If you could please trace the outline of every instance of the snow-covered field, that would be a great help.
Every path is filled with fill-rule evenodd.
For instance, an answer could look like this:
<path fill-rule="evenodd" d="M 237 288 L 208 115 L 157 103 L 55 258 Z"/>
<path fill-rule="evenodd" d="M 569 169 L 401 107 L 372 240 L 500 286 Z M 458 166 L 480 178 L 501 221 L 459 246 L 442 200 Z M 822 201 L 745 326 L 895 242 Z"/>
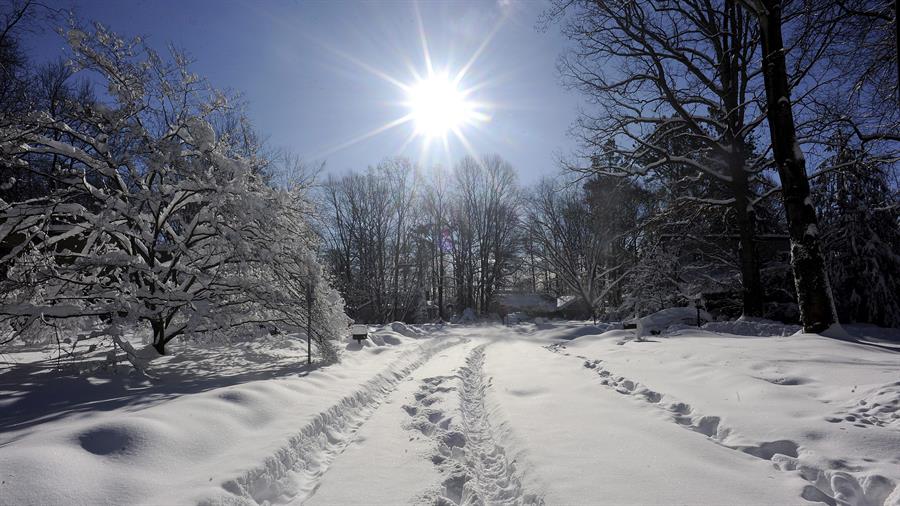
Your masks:
<path fill-rule="evenodd" d="M 271 337 L 234 348 L 180 344 L 150 367 L 157 380 L 100 369 L 92 373 L 66 376 L 54 372 L 44 353 L 26 350 L 5 355 L 0 381 L 0 504 L 787 504 L 900 505 L 900 352 L 868 329 L 873 344 L 858 344 L 791 332 L 767 323 L 709 324 L 706 329 L 686 328 L 635 341 L 635 332 L 577 322 L 512 325 L 454 325 L 419 328 L 396 324 L 378 328 L 369 343 L 348 343 L 340 364 L 307 370 L 304 343 Z"/>

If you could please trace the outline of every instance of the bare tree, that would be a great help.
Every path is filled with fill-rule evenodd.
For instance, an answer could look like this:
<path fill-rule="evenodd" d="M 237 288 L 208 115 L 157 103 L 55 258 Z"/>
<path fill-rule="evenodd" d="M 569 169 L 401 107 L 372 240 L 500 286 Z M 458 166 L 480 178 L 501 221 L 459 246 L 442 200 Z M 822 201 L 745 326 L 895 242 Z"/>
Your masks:
<path fill-rule="evenodd" d="M 384 161 L 363 174 L 352 173 L 340 179 L 330 178 L 326 181 L 321 198 L 328 210 L 324 226 L 327 254 L 342 291 L 346 294 L 352 315 L 363 321 L 410 320 L 421 308 L 425 285 L 418 267 L 421 245 L 416 233 L 424 217 L 415 211 L 422 206 L 418 170 L 405 158 L 393 158 Z"/>
<path fill-rule="evenodd" d="M 576 294 L 587 313 L 595 317 L 599 309 L 604 308 L 607 295 L 630 273 L 629 258 L 614 249 L 618 237 L 613 236 L 616 232 L 613 227 L 606 226 L 615 219 L 611 216 L 593 212 L 583 190 L 577 185 L 561 185 L 545 179 L 538 184 L 531 197 L 525 219 L 530 237 L 538 246 L 538 253 L 551 267 L 554 274 L 569 292 Z"/>
<path fill-rule="evenodd" d="M 456 280 L 457 300 L 460 308 L 470 307 L 479 312 L 488 311 L 498 289 L 502 288 L 511 272 L 516 266 L 519 236 L 518 227 L 520 197 L 513 168 L 499 156 L 493 155 L 477 159 L 470 157 L 463 158 L 454 169 L 454 203 L 451 215 L 451 238 L 454 276 Z"/>
<path fill-rule="evenodd" d="M 439 166 L 430 171 L 432 176 L 424 196 L 424 205 L 428 217 L 426 225 L 429 247 L 431 254 L 431 279 L 432 291 L 436 304 L 439 318 L 443 320 L 446 316 L 445 311 L 445 300 L 447 269 L 448 265 L 447 258 L 450 248 L 449 212 L 450 204 L 448 173 Z"/>
<path fill-rule="evenodd" d="M 731 2 L 576 1 L 562 0 L 556 3 L 559 16 L 568 16 L 563 32 L 576 44 L 561 64 L 562 72 L 572 85 L 583 91 L 597 110 L 584 113 L 574 129 L 584 144 L 584 156 L 592 162 L 586 167 L 572 166 L 575 171 L 632 177 L 677 169 L 686 184 L 674 198 L 683 203 L 722 208 L 733 215 L 738 231 L 738 256 L 742 279 L 744 315 L 757 316 L 762 312 L 763 292 L 760 280 L 756 233 L 756 206 L 761 196 L 754 191 L 763 181 L 762 173 L 767 167 L 767 158 L 751 149 L 754 132 L 765 118 L 756 97 L 759 74 L 753 70 L 753 60 L 758 57 L 758 34 L 751 16 Z M 703 193 L 703 187 L 724 189 L 724 195 Z M 611 158 L 595 156 L 611 149 L 618 156 Z"/>

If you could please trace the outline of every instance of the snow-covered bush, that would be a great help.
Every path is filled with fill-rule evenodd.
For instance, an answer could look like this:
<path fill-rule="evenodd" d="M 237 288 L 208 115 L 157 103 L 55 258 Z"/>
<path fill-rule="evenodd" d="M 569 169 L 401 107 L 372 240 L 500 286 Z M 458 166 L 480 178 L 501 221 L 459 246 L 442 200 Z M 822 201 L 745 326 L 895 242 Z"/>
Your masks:
<path fill-rule="evenodd" d="M 44 197 L 21 202 L 0 203 L 0 252 L 7 275 L 0 313 L 15 328 L 24 329 L 51 319 L 93 316 L 103 321 L 113 337 L 128 326 L 147 325 L 152 331 L 152 344 L 160 354 L 175 337 L 209 334 L 261 323 L 289 331 L 309 328 L 324 357 L 336 357 L 332 342 L 347 327 L 341 298 L 331 287 L 315 256 L 316 236 L 308 224 L 311 208 L 300 188 L 275 189 L 267 184 L 261 169 L 266 162 L 253 153 L 243 154 L 235 139 L 217 133 L 210 123 L 230 109 L 226 98 L 189 71 L 185 57 L 175 51 L 168 62 L 137 40 L 124 41 L 98 24 L 92 34 L 74 27 L 67 33 L 74 66 L 107 84 L 107 100 L 78 104 L 77 119 L 58 118 L 45 111 L 34 111 L 17 124 L 0 132 L 1 162 L 39 173 L 51 182 Z"/>
<path fill-rule="evenodd" d="M 683 325 L 696 327 L 698 323 L 705 323 L 711 321 L 712 317 L 704 310 L 699 310 L 694 307 L 675 307 L 661 310 L 636 320 L 636 332 L 639 337 L 663 333 L 671 326 L 679 325 Z"/>

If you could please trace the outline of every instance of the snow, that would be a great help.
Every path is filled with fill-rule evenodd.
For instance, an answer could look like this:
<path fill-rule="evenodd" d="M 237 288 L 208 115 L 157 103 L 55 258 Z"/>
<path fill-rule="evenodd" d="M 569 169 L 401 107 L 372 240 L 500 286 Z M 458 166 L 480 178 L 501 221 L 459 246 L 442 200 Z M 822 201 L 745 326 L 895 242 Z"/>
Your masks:
<path fill-rule="evenodd" d="M 227 346 L 180 343 L 148 366 L 157 381 L 102 367 L 79 375 L 51 372 L 53 362 L 41 351 L 23 348 L 3 356 L 9 363 L 0 369 L 0 436 L 1 502 L 12 504 L 567 504 L 900 504 L 900 356 L 896 330 L 847 326 L 848 335 L 863 336 L 874 345 L 828 339 L 769 321 L 710 322 L 700 329 L 677 324 L 645 341 L 615 325 L 552 321 L 538 324 L 414 326 L 398 322 L 372 327 L 371 340 L 344 342 L 341 363 L 310 369 L 305 366 L 305 341 L 292 336 L 272 336 Z"/>
<path fill-rule="evenodd" d="M 662 333 L 671 326 L 676 325 L 691 325 L 696 326 L 698 322 L 698 318 L 703 322 L 707 322 L 713 319 L 706 311 L 691 307 L 679 307 L 677 308 L 667 308 L 638 319 L 636 320 L 637 330 L 637 336 L 642 337 Z"/>
<path fill-rule="evenodd" d="M 801 162 L 805 160 L 805 158 L 801 148 L 800 147 L 799 143 L 795 140 L 792 146 L 792 151 L 794 159 Z"/>
<path fill-rule="evenodd" d="M 409 326 L 402 322 L 394 322 L 388 325 L 393 332 L 400 334 L 407 337 L 419 337 L 422 333 L 421 331 L 411 326 Z"/>
<path fill-rule="evenodd" d="M 546 504 L 567 504 L 575 502 L 618 504 L 787 504 L 797 501 L 797 491 L 803 484 L 794 477 L 780 475 L 772 467 L 740 453 L 732 452 L 706 442 L 701 434 L 683 430 L 678 425 L 667 422 L 662 415 L 638 403 L 623 401 L 622 396 L 599 385 L 599 377 L 587 373 L 581 364 L 557 355 L 548 357 L 529 343 L 502 343 L 506 354 L 518 357 L 516 361 L 489 360 L 488 374 L 493 374 L 497 403 L 504 406 L 511 430 L 521 438 L 523 450 L 534 463 L 532 472 L 542 480 Z M 539 368 L 548 372 L 538 377 L 528 372 Z"/>
<path fill-rule="evenodd" d="M 327 473 L 309 504 L 378 504 L 409 503 L 440 492 L 435 484 L 440 483 L 441 476 L 431 459 L 425 457 L 431 450 L 431 439 L 425 434 L 426 430 L 413 429 L 414 425 L 422 428 L 435 426 L 428 420 L 442 415 L 447 405 L 453 406 L 452 391 L 437 394 L 426 408 L 412 401 L 426 380 L 441 377 L 448 372 L 448 366 L 461 364 L 474 344 L 465 343 L 439 353 L 410 375 L 384 402 L 385 409 L 380 409 L 354 436 L 341 457 Z M 404 447 L 402 452 L 397 450 L 400 445 Z M 383 485 L 390 482 L 389 488 Z"/>
<path fill-rule="evenodd" d="M 193 117 L 186 120 L 186 126 L 191 139 L 200 151 L 210 151 L 214 148 L 216 140 L 213 128 L 209 123 L 201 118 Z"/>
<path fill-rule="evenodd" d="M 758 318 L 750 318 L 744 317 L 737 320 L 727 321 L 712 321 L 702 325 L 702 329 L 714 332 L 747 336 L 787 336 L 801 331 L 802 327 L 798 325 L 782 324 L 784 323 Z"/>
<path fill-rule="evenodd" d="M 900 435 L 897 431 L 897 420 L 900 416 L 897 373 L 900 368 L 900 355 L 893 351 L 806 334 L 787 337 L 742 338 L 703 330 L 683 330 L 653 343 L 630 342 L 620 347 L 621 337 L 614 332 L 598 336 L 586 336 L 566 344 L 566 352 L 602 361 L 591 367 L 618 392 L 651 400 L 659 394 L 659 406 L 686 405 L 690 417 L 677 421 L 698 431 L 705 422 L 711 439 L 724 446 L 745 452 L 762 451 L 766 442 L 793 451 L 781 456 L 766 455 L 778 468 L 798 471 L 819 492 L 807 491 L 818 498 L 820 492 L 830 496 L 859 494 L 868 487 L 864 499 L 847 500 L 851 504 L 881 504 L 900 478 Z M 896 491 L 888 505 L 900 502 Z"/>

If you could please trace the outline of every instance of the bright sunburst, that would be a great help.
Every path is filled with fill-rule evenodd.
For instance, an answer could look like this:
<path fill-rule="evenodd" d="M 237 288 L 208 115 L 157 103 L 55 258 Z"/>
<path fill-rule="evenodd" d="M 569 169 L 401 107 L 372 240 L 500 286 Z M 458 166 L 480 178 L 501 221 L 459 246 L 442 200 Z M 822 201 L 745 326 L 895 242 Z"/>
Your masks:
<path fill-rule="evenodd" d="M 408 88 L 406 104 L 415 124 L 415 133 L 430 138 L 443 138 L 451 131 L 458 130 L 467 123 L 474 121 L 478 118 L 474 104 L 468 101 L 465 92 L 459 89 L 453 81 L 445 74 L 436 74 L 419 81 Z"/>
<path fill-rule="evenodd" d="M 466 135 L 471 129 L 480 127 L 491 119 L 488 111 L 494 108 L 493 104 L 475 100 L 472 94 L 486 86 L 488 82 L 462 84 L 471 80 L 470 70 L 501 26 L 505 17 L 501 17 L 466 63 L 458 68 L 445 67 L 436 69 L 432 59 L 421 18 L 414 2 L 425 73 L 420 73 L 410 65 L 411 79 L 405 81 L 348 54 L 330 48 L 334 53 L 376 76 L 396 86 L 404 99 L 396 104 L 405 108 L 405 114 L 351 139 L 334 146 L 317 156 L 323 156 L 348 147 L 387 131 L 406 125 L 411 125 L 410 134 L 396 152 L 403 152 L 410 143 L 417 139 L 421 141 L 420 160 L 427 158 L 431 149 L 442 146 L 445 154 L 449 158 L 450 153 L 449 140 L 454 137 L 470 155 L 475 155 L 473 148 Z M 405 55 L 397 56 L 406 59 Z"/>

